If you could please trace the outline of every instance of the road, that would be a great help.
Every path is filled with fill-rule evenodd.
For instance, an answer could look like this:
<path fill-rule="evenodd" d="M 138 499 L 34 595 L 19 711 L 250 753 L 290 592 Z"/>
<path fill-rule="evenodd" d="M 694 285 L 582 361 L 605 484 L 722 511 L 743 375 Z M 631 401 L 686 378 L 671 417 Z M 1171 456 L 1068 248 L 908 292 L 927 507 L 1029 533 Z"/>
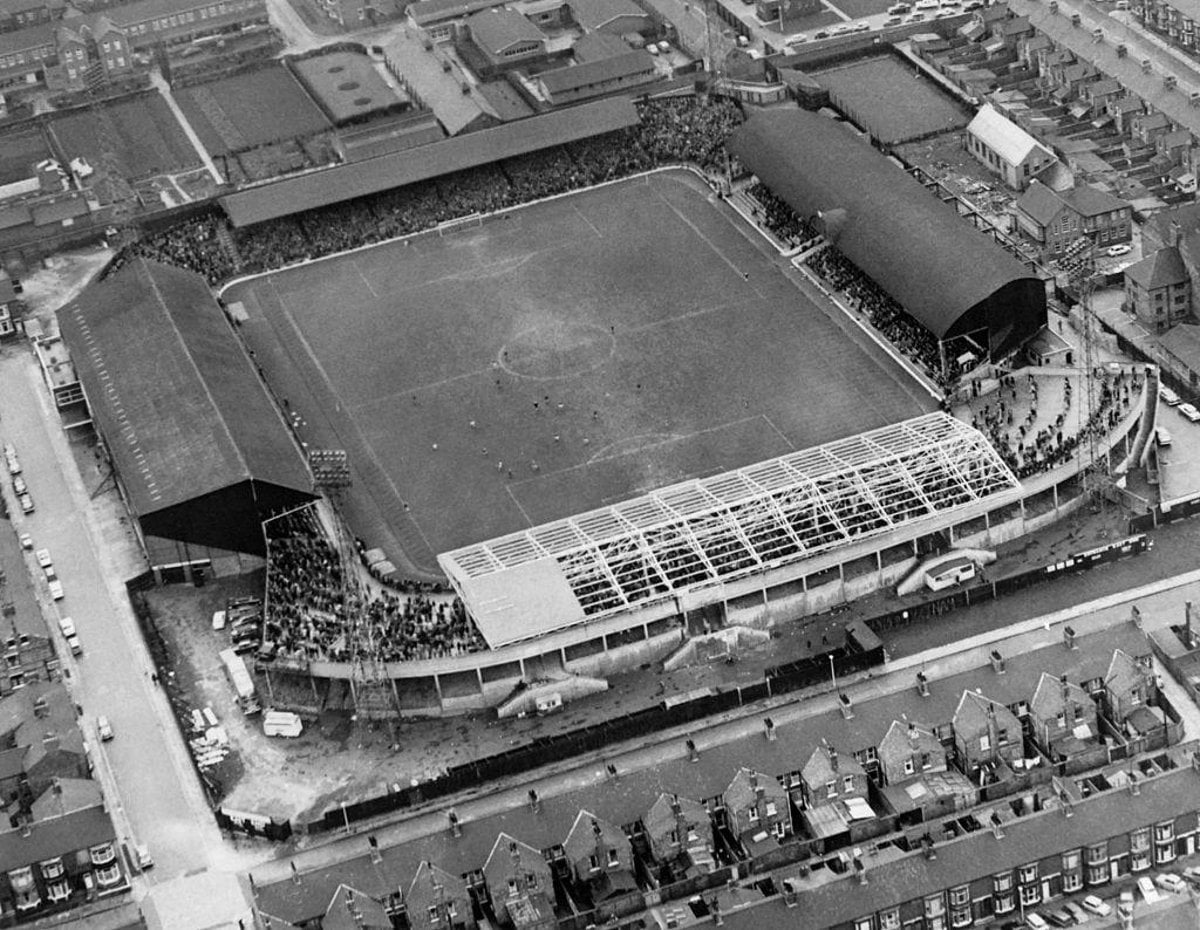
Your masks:
<path fill-rule="evenodd" d="M 162 691 L 149 678 L 151 665 L 124 588 L 130 560 L 120 552 L 123 527 L 103 524 L 107 517 L 91 502 L 31 355 L 23 349 L 10 349 L 0 356 L 0 435 L 16 447 L 37 510 L 29 516 L 13 515 L 17 532 L 30 532 L 38 547 L 49 547 L 66 594 L 62 601 L 50 607 L 51 616 L 69 615 L 74 619 L 85 654 L 68 662 L 74 699 L 83 709 L 83 723 L 90 743 L 98 748 L 97 775 L 105 790 L 122 840 L 148 843 L 158 865 L 147 881 L 161 880 L 192 870 L 235 866 L 206 803 Z M 101 745 L 95 735 L 95 717 L 108 716 L 117 737 Z M 100 483 L 99 475 L 90 475 L 91 486 Z"/>

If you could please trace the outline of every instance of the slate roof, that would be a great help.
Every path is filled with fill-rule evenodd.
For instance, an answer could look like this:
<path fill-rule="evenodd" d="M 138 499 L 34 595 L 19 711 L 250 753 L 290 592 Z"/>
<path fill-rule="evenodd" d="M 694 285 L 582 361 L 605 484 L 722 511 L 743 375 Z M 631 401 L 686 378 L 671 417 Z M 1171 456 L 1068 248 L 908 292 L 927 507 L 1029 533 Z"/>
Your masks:
<path fill-rule="evenodd" d="M 545 42 L 545 35 L 533 23 L 517 11 L 505 8 L 481 10 L 467 18 L 466 23 L 470 30 L 471 40 L 480 48 L 493 55 L 499 55 L 515 44 L 532 41 Z"/>
<path fill-rule="evenodd" d="M 331 900 L 321 922 L 322 930 L 391 930 L 392 924 L 383 906 L 372 897 L 346 885 L 340 885 Z"/>
<path fill-rule="evenodd" d="M 834 767 L 833 754 L 827 745 L 818 745 L 812 752 L 800 771 L 806 784 L 812 789 L 820 788 L 830 781 L 849 775 L 865 775 L 865 771 L 854 757 L 843 752 L 837 752 L 836 768 Z"/>
<path fill-rule="evenodd" d="M 59 311 L 59 323 L 90 405 L 92 414 L 106 438 L 134 510 L 141 516 L 247 480 L 263 481 L 308 494 L 312 481 L 283 421 L 202 277 L 182 269 L 138 259 L 106 280 L 89 286 L 76 300 Z"/>
<path fill-rule="evenodd" d="M 629 839 L 621 829 L 606 819 L 597 816 L 585 809 L 580 809 L 570 831 L 562 845 L 568 862 L 576 863 L 586 859 L 595 852 L 598 843 L 602 843 L 606 849 L 624 850 L 623 862 L 628 863 Z"/>
<path fill-rule="evenodd" d="M 711 823 L 711 819 L 707 809 L 702 803 L 690 798 L 662 793 L 643 818 L 643 824 L 648 835 L 653 836 L 664 836 L 676 828 L 680 817 L 688 827 L 694 828 L 703 836 L 707 836 Z M 673 808 L 677 803 L 680 812 L 678 818 Z M 681 841 L 687 838 L 681 836 Z"/>
<path fill-rule="evenodd" d="M 933 731 L 914 722 L 905 722 L 894 720 L 878 746 L 878 758 L 885 763 L 897 759 L 908 758 L 917 753 L 926 753 L 932 756 L 937 756 L 944 761 L 944 746 Z"/>
<path fill-rule="evenodd" d="M 1137 284 L 1146 289 L 1154 289 L 1174 285 L 1181 285 L 1187 283 L 1189 278 L 1178 249 L 1174 247 L 1166 247 L 1157 251 L 1125 269 L 1124 274 Z"/>
<path fill-rule="evenodd" d="M 1026 190 L 1016 202 L 1016 209 L 1032 218 L 1040 226 L 1049 226 L 1064 206 L 1063 202 L 1057 193 L 1041 182 L 1034 180 L 1029 185 Z"/>
<path fill-rule="evenodd" d="M 1063 692 L 1064 686 L 1061 678 L 1044 673 L 1030 703 L 1031 714 L 1044 719 L 1056 716 L 1066 705 Z M 1096 713 L 1096 705 L 1090 694 L 1076 683 L 1068 680 L 1066 684 L 1067 700 L 1079 707 L 1082 717 L 1094 717 Z"/>
<path fill-rule="evenodd" d="M 647 12 L 631 0 L 569 0 L 568 4 L 577 22 L 587 30 L 597 30 L 618 17 L 628 16 L 637 16 L 649 20 Z"/>
<path fill-rule="evenodd" d="M 103 796 L 99 783 L 94 780 L 85 778 L 61 778 L 55 780 L 54 786 L 42 793 L 31 805 L 31 813 L 36 821 L 42 821 L 74 812 L 103 805 Z"/>
<path fill-rule="evenodd" d="M 936 846 L 937 857 L 931 861 L 919 852 L 875 865 L 866 856 L 867 884 L 861 884 L 852 875 L 836 876 L 823 869 L 823 883 L 807 889 L 802 882 L 796 908 L 787 908 L 778 895 L 765 904 L 723 915 L 726 930 L 813 930 L 851 924 L 854 919 L 1035 861 L 1055 853 L 1078 849 L 1120 834 L 1178 816 L 1180 812 L 1200 805 L 1200 774 L 1188 765 L 1156 778 L 1142 781 L 1138 797 L 1118 788 L 1075 803 L 1073 816 L 1067 819 L 1058 808 L 1006 822 L 1002 839 L 989 830 L 979 830 Z"/>
<path fill-rule="evenodd" d="M 29 836 L 23 836 L 20 830 L 8 830 L 0 833 L 0 871 L 6 871 L 114 840 L 116 835 L 111 820 L 102 806 L 95 806 L 50 819 L 34 822 Z"/>
<path fill-rule="evenodd" d="M 1092 217 L 1111 212 L 1123 210 L 1129 207 L 1127 202 L 1105 191 L 1090 185 L 1083 184 L 1064 192 L 1060 196 L 1076 211 L 1086 217 Z"/>
<path fill-rule="evenodd" d="M 537 77 L 548 94 L 555 95 L 641 74 L 651 75 L 655 73 L 653 60 L 644 49 L 630 49 L 622 54 L 588 61 L 570 66 L 543 72 Z M 602 92 L 602 88 L 597 88 L 597 92 Z"/>

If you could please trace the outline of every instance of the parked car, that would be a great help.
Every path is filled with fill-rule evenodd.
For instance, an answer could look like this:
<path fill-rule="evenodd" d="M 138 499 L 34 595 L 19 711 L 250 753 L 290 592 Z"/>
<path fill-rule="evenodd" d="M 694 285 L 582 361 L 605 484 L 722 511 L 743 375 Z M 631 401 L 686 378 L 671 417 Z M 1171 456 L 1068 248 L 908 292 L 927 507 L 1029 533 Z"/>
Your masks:
<path fill-rule="evenodd" d="M 1126 243 L 1122 243 L 1111 246 L 1106 250 L 1106 254 L 1110 257 L 1117 257 L 1129 254 L 1132 250 L 1132 246 Z"/>
<path fill-rule="evenodd" d="M 1118 899 L 1117 908 L 1119 913 L 1127 918 L 1132 916 L 1135 902 L 1133 889 L 1126 888 L 1122 890 Z"/>
<path fill-rule="evenodd" d="M 21 509 L 24 514 L 30 514 L 34 512 L 35 506 L 31 496 L 27 493 L 25 494 L 19 495 L 18 501 L 20 505 Z"/>
<path fill-rule="evenodd" d="M 31 535 L 27 533 L 22 533 L 19 538 L 20 545 L 25 551 L 33 550 L 34 542 Z"/>
<path fill-rule="evenodd" d="M 1170 406 L 1176 406 L 1181 402 L 1181 398 L 1173 390 L 1168 387 L 1160 385 L 1159 390 L 1159 398 L 1165 403 Z"/>
<path fill-rule="evenodd" d="M 1096 895 L 1088 895 L 1080 901 L 1083 908 L 1095 915 L 1103 917 L 1111 915 L 1113 909 L 1109 904 Z"/>
<path fill-rule="evenodd" d="M 1161 899 L 1161 896 L 1155 886 L 1153 879 L 1147 875 L 1142 875 L 1137 882 L 1137 886 L 1143 897 L 1147 903 L 1152 903 Z"/>
<path fill-rule="evenodd" d="M 1070 927 L 1074 925 L 1074 920 L 1069 913 L 1064 909 L 1057 909 L 1057 910 L 1046 912 L 1045 917 L 1046 921 L 1054 926 L 1062 928 Z"/>
<path fill-rule="evenodd" d="M 1156 877 L 1155 884 L 1160 888 L 1166 891 L 1174 893 L 1180 893 L 1186 890 L 1186 885 L 1182 878 L 1178 875 L 1173 873 L 1163 873 Z"/>
<path fill-rule="evenodd" d="M 71 653 L 77 656 L 82 654 L 82 649 L 73 621 L 70 617 L 61 617 L 58 621 L 59 628 L 70 649 Z"/>
<path fill-rule="evenodd" d="M 1200 888 L 1200 866 L 1190 866 L 1184 869 L 1182 877 L 1188 882 Z"/>
<path fill-rule="evenodd" d="M 1200 411 L 1193 405 L 1189 403 L 1182 403 L 1176 408 L 1180 414 L 1193 423 L 1200 422 Z"/>
<path fill-rule="evenodd" d="M 1087 923 L 1090 919 L 1088 912 L 1084 910 L 1079 903 L 1069 901 L 1064 904 L 1064 908 L 1072 917 L 1077 924 Z"/>
<path fill-rule="evenodd" d="M 56 578 L 48 581 L 48 588 L 53 600 L 58 601 L 64 599 L 65 593 L 61 581 Z"/>
<path fill-rule="evenodd" d="M 27 493 L 28 489 L 27 485 L 23 477 L 19 475 L 13 476 L 12 484 L 15 494 L 19 495 Z"/>
<path fill-rule="evenodd" d="M 1162 446 L 1170 446 L 1172 443 L 1172 436 L 1168 429 L 1162 426 L 1157 426 L 1155 430 L 1155 438 L 1157 443 Z"/>
<path fill-rule="evenodd" d="M 1040 915 L 1035 912 L 1028 912 L 1025 917 L 1026 925 L 1032 930 L 1048 930 L 1049 926 L 1048 922 Z"/>
<path fill-rule="evenodd" d="M 96 726 L 99 737 L 103 742 L 111 741 L 114 737 L 114 733 L 111 724 L 106 716 L 98 716 L 96 719 Z"/>
<path fill-rule="evenodd" d="M 40 567 L 44 569 L 48 569 L 52 567 L 53 562 L 49 548 L 42 548 L 35 551 L 35 557 Z"/>
<path fill-rule="evenodd" d="M 135 848 L 135 852 L 139 869 L 143 871 L 148 870 L 154 866 L 154 861 L 146 844 L 138 844 Z"/>

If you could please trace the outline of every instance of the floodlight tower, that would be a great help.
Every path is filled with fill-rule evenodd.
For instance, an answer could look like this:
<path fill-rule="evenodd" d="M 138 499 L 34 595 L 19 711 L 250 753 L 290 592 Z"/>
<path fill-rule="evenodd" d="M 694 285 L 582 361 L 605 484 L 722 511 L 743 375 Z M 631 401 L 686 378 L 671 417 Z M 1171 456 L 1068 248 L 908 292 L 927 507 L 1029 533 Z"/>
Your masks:
<path fill-rule="evenodd" d="M 1100 385 L 1097 376 L 1097 354 L 1093 324 L 1092 299 L 1095 288 L 1096 273 L 1093 241 L 1083 235 L 1068 247 L 1060 262 L 1077 297 L 1081 312 L 1081 347 L 1083 356 L 1085 397 L 1084 410 L 1086 421 L 1083 427 L 1087 456 L 1083 473 L 1084 491 L 1095 506 L 1103 508 L 1111 479 L 1108 453 L 1101 451 L 1102 428 L 1097 421 L 1099 414 L 1099 400 L 1096 394 Z"/>

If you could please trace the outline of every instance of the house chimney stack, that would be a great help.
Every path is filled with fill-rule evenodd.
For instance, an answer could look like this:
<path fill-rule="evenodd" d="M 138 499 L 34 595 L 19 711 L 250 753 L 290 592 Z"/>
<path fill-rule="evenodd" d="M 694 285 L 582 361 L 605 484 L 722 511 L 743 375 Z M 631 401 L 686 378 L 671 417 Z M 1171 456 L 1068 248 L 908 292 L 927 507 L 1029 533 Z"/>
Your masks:
<path fill-rule="evenodd" d="M 843 693 L 839 695 L 839 704 L 843 717 L 848 720 L 853 719 L 854 715 L 852 700 L 847 694 Z"/>
<path fill-rule="evenodd" d="M 689 760 L 694 763 L 699 761 L 700 755 L 694 740 L 689 738 L 686 742 L 689 755 Z"/>
<path fill-rule="evenodd" d="M 928 697 L 930 693 L 929 683 L 926 675 L 922 672 L 918 672 L 916 677 L 917 681 L 917 690 L 919 695 L 923 697 Z"/>
<path fill-rule="evenodd" d="M 374 864 L 381 864 L 383 859 L 376 835 L 371 834 L 367 837 L 371 859 Z"/>
<path fill-rule="evenodd" d="M 456 838 L 462 836 L 462 830 L 457 813 L 451 808 L 447 813 L 452 836 Z"/>
<path fill-rule="evenodd" d="M 836 773 L 839 769 L 839 762 L 838 753 L 835 747 L 830 744 L 827 748 L 831 769 Z"/>
<path fill-rule="evenodd" d="M 528 790 L 528 798 L 531 810 L 535 813 L 540 812 L 540 799 L 538 793 L 533 789 Z"/>
<path fill-rule="evenodd" d="M 763 719 L 765 735 L 768 741 L 774 741 L 776 737 L 775 727 L 772 718 L 768 717 Z"/>
<path fill-rule="evenodd" d="M 1073 650 L 1077 648 L 1076 643 L 1076 633 L 1071 625 L 1065 625 L 1063 629 L 1063 639 L 1065 647 L 1069 650 Z"/>
<path fill-rule="evenodd" d="M 1006 665 L 1005 661 L 998 650 L 992 650 L 990 656 L 990 660 L 993 670 L 998 674 L 1003 674 L 1006 669 Z"/>

